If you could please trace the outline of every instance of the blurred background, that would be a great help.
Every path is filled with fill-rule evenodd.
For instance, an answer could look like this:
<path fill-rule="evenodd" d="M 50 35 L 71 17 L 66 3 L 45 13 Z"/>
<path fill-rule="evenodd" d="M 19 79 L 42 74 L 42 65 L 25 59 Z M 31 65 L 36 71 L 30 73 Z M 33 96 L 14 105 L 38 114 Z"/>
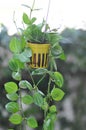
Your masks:
<path fill-rule="evenodd" d="M 53 27 L 58 28 L 58 30 L 62 38 L 60 41 L 60 43 L 65 53 L 66 57 L 66 61 L 57 60 L 57 62 L 58 70 L 63 74 L 64 78 L 64 84 L 63 88 L 66 94 L 64 99 L 61 102 L 57 103 L 57 107 L 58 111 L 57 117 L 58 119 L 55 125 L 56 126 L 55 130 L 86 130 L 86 29 L 86 17 L 85 0 L 75 0 L 77 1 L 71 0 L 51 0 L 50 11 L 48 21 L 51 26 L 51 28 Z M 12 82 L 11 72 L 8 66 L 8 62 L 11 56 L 11 52 L 9 50 L 9 43 L 12 37 L 17 35 L 16 26 L 15 28 L 13 16 L 15 10 L 15 19 L 18 26 L 18 27 L 22 27 L 22 20 L 21 22 L 22 16 L 22 12 L 27 12 L 28 10 L 23 7 L 21 7 L 21 4 L 30 4 L 33 2 L 30 0 L 26 0 L 22 2 L 19 0 L 12 1 L 8 0 L 9 1 L 2 0 L 4 1 L 0 1 L 0 130 L 6 130 L 11 126 L 8 120 L 9 114 L 5 109 L 5 105 L 8 101 L 5 94 L 6 94 L 4 88 L 4 83 L 11 80 Z M 42 8 L 41 13 L 40 11 L 36 13 L 38 17 L 38 21 L 41 21 L 42 18 L 46 17 L 46 13 L 48 2 L 48 0 L 42 0 L 40 3 L 40 0 L 36 0 L 37 2 L 36 7 L 38 8 Z M 29 113 L 32 112 L 37 118 L 39 122 L 40 126 L 37 130 L 42 130 L 41 126 L 43 114 L 38 108 L 34 109 L 37 111 L 34 111 L 31 107 L 31 110 L 25 112 Z M 18 130 L 18 128 L 13 126 L 15 130 Z M 46 92 L 46 88 L 42 88 L 44 92 L 45 90 Z M 27 74 L 24 75 L 27 76 Z M 41 18 L 42 15 L 43 17 Z M 28 77 L 23 77 L 26 78 Z"/>

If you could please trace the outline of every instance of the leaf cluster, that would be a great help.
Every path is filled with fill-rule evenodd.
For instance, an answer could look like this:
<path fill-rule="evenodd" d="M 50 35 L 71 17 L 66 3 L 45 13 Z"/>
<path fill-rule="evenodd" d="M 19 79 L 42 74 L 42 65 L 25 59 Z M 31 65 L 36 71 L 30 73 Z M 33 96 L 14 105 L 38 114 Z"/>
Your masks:
<path fill-rule="evenodd" d="M 18 78 L 15 80 L 19 80 L 19 82 L 18 86 L 15 82 L 9 82 L 5 83 L 5 89 L 7 93 L 6 96 L 10 101 L 11 102 L 7 103 L 5 107 L 6 107 L 7 111 L 11 113 L 11 115 L 9 119 L 10 122 L 15 125 L 18 125 L 25 121 L 27 125 L 31 128 L 35 128 L 39 126 L 38 125 L 37 121 L 34 116 L 29 116 L 31 117 L 25 116 L 23 115 L 25 114 L 21 114 L 24 112 L 22 108 L 21 107 L 23 104 L 28 105 L 34 104 L 41 108 L 46 114 L 43 126 L 44 128 L 44 130 L 53 130 L 54 128 L 54 124 L 56 120 L 57 109 L 55 105 L 49 105 L 49 102 L 52 101 L 57 101 L 57 102 L 63 99 L 64 95 L 64 93 L 61 89 L 63 85 L 64 80 L 62 74 L 58 72 L 48 71 L 50 70 L 44 69 L 34 69 L 36 70 L 32 71 L 32 76 L 39 75 L 43 75 L 48 74 L 50 77 L 52 82 L 54 83 L 53 88 L 51 91 L 50 90 L 46 96 L 42 91 L 39 90 L 37 85 L 38 83 L 33 85 L 29 82 L 26 80 L 20 80 Z M 23 88 L 24 90 L 28 89 L 29 91 L 29 93 L 21 96 L 18 94 L 21 89 L 21 92 Z M 18 102 L 18 101 L 20 101 L 20 106 Z M 52 85 L 48 86 L 51 87 L 51 86 Z"/>
<path fill-rule="evenodd" d="M 36 24 L 36 22 L 37 18 L 35 17 L 31 18 L 25 13 L 23 13 L 23 21 L 26 26 L 26 29 L 25 27 L 23 31 L 22 31 L 24 36 L 27 41 L 33 43 L 46 44 L 47 43 L 52 44 L 53 42 L 53 44 L 59 41 L 60 36 L 58 34 L 56 29 L 54 29 L 50 30 L 50 28 L 48 24 L 47 24 L 45 20 L 42 21 L 42 23 Z"/>

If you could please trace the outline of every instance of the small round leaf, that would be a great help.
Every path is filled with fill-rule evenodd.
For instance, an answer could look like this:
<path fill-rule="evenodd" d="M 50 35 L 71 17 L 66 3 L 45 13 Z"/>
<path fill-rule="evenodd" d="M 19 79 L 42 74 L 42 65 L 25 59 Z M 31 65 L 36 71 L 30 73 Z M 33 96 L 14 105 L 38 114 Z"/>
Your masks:
<path fill-rule="evenodd" d="M 18 59 L 18 54 L 15 54 L 13 58 L 9 61 L 9 66 L 11 70 L 15 72 L 19 70 L 19 69 L 23 69 L 24 67 L 24 63 L 23 63 L 19 60 Z"/>
<path fill-rule="evenodd" d="M 16 93 L 11 93 L 13 94 L 8 94 L 6 95 L 8 99 L 12 101 L 16 101 L 18 98 L 18 94 Z"/>
<path fill-rule="evenodd" d="M 5 86 L 4 84 L 6 92 L 10 94 L 18 91 L 18 87 L 16 83 L 14 82 L 7 82 L 6 84 L 5 82 Z"/>
<path fill-rule="evenodd" d="M 22 97 L 22 102 L 25 104 L 29 104 L 33 103 L 33 98 L 29 95 L 24 95 L 26 96 Z"/>
<path fill-rule="evenodd" d="M 52 106 L 51 105 L 49 109 L 51 113 L 55 113 L 57 110 L 56 111 L 56 107 L 57 106 L 53 105 Z"/>
<path fill-rule="evenodd" d="M 13 113 L 18 112 L 19 111 L 19 107 L 18 103 L 14 102 L 8 102 L 10 103 L 6 104 L 6 106 L 5 106 L 7 111 Z"/>
<path fill-rule="evenodd" d="M 53 80 L 53 83 L 54 81 L 57 86 L 58 84 L 58 87 L 62 87 L 64 82 L 64 80 L 62 74 L 58 72 L 49 72 L 50 75 Z"/>
<path fill-rule="evenodd" d="M 23 80 L 19 82 L 19 87 L 24 89 L 29 88 L 27 89 L 32 90 L 32 86 L 27 80 Z"/>
<path fill-rule="evenodd" d="M 58 72 L 54 72 L 54 79 L 56 84 L 60 87 L 64 86 L 63 85 L 64 80 L 62 74 Z"/>
<path fill-rule="evenodd" d="M 34 117 L 29 117 L 27 120 L 27 125 L 31 128 L 35 128 L 39 125 L 38 124 L 36 120 Z"/>
<path fill-rule="evenodd" d="M 22 120 L 22 116 L 18 114 L 14 114 L 10 116 L 9 120 L 11 123 L 16 125 L 21 124 Z"/>
<path fill-rule="evenodd" d="M 15 71 L 19 70 L 17 69 L 19 68 L 16 60 L 12 58 L 9 62 L 9 66 L 11 70 Z"/>
<path fill-rule="evenodd" d="M 42 107 L 44 104 L 44 99 L 40 93 L 36 92 L 35 92 L 33 96 L 34 103 L 39 106 Z"/>
<path fill-rule="evenodd" d="M 61 89 L 57 88 L 53 88 L 52 92 L 51 90 L 51 95 L 53 99 L 53 100 L 58 101 L 62 100 L 62 99 L 64 95 L 64 93 Z"/>
<path fill-rule="evenodd" d="M 12 76 L 15 80 L 20 81 L 21 80 L 21 76 L 20 72 L 14 72 L 13 71 Z"/>
<path fill-rule="evenodd" d="M 15 53 L 18 53 L 22 51 L 22 45 L 20 41 L 18 41 L 20 40 L 15 37 L 14 36 L 11 40 L 10 45 L 10 50 Z"/>

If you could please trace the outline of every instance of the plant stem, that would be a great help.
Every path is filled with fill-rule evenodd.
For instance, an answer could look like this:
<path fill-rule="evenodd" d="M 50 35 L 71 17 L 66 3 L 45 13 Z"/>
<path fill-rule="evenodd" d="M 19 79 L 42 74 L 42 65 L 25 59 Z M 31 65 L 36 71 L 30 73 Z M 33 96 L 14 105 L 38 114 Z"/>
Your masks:
<path fill-rule="evenodd" d="M 50 91 L 51 81 L 51 77 L 49 75 L 48 87 L 46 98 L 46 99 L 48 103 L 48 106 L 50 103 Z M 45 109 L 44 112 L 44 122 L 45 124 L 45 120 L 47 115 L 48 109 L 49 111 L 49 105 L 47 111 Z M 52 64 L 50 67 L 50 71 L 52 71 Z"/>
<path fill-rule="evenodd" d="M 13 21 L 15 25 L 17 31 L 20 36 L 20 33 L 17 26 L 15 18 L 15 12 L 14 10 L 13 17 Z"/>
<path fill-rule="evenodd" d="M 30 68 L 27 69 L 30 76 L 33 83 L 34 88 L 36 85 L 34 80 L 29 69 Z"/>
<path fill-rule="evenodd" d="M 51 0 L 49 0 L 48 4 L 48 8 L 46 17 L 45 24 L 44 32 L 45 32 L 43 36 L 43 41 L 44 43 L 45 34 L 46 36 L 47 27 L 47 23 L 49 12 Z"/>
<path fill-rule="evenodd" d="M 24 130 L 26 130 L 26 125 L 25 116 L 23 111 L 22 100 L 21 89 L 19 87 L 19 99 L 20 109 L 20 113 L 24 119 Z M 22 123 L 20 126 L 20 130 L 22 130 Z"/>
<path fill-rule="evenodd" d="M 50 6 L 51 0 L 49 0 L 48 4 L 48 8 L 46 18 L 45 23 L 46 21 L 45 26 L 45 31 L 43 32 L 46 32 L 46 27 L 48 18 Z"/>
<path fill-rule="evenodd" d="M 47 94 L 49 95 L 50 94 L 50 90 L 51 78 L 49 76 L 48 88 Z"/>
<path fill-rule="evenodd" d="M 37 87 L 45 77 L 45 75 L 43 75 L 41 79 L 40 79 L 36 85 Z"/>
<path fill-rule="evenodd" d="M 32 12 L 34 8 L 35 2 L 35 0 L 33 0 L 32 8 L 30 10 L 30 20 L 31 18 Z"/>
<path fill-rule="evenodd" d="M 20 113 L 23 117 L 22 105 L 21 100 L 21 93 L 19 88 L 19 101 L 20 109 Z M 20 130 L 22 130 L 22 124 L 20 124 Z"/>
<path fill-rule="evenodd" d="M 48 88 L 48 91 L 47 93 L 49 96 L 50 92 L 50 87 L 51 81 L 51 77 L 49 76 Z M 52 64 L 50 64 L 50 71 L 52 71 L 53 67 L 52 69 Z"/>

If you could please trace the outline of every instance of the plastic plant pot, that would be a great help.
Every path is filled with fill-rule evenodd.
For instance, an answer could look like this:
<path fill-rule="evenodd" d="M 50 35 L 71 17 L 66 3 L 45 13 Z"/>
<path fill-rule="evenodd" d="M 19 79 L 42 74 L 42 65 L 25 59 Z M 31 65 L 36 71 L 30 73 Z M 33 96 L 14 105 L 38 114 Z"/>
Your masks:
<path fill-rule="evenodd" d="M 30 66 L 33 68 L 47 68 L 48 66 L 48 56 L 49 52 L 50 44 L 42 44 L 32 43 L 28 43 L 27 46 L 31 48 L 32 52 L 32 54 Z"/>

